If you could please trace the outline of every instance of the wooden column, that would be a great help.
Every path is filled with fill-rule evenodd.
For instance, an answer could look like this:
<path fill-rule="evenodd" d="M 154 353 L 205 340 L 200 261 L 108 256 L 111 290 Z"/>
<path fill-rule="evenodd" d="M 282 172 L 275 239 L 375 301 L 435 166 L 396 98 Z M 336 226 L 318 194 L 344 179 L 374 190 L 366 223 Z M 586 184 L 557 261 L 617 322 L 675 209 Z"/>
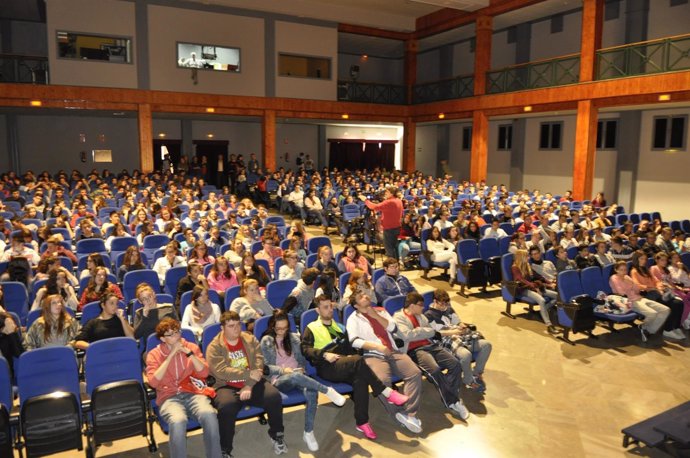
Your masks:
<path fill-rule="evenodd" d="M 276 165 L 276 118 L 275 111 L 270 110 L 266 110 L 263 117 L 262 130 L 263 141 L 262 160 L 263 168 L 266 170 L 275 171 Z"/>
<path fill-rule="evenodd" d="M 475 41 L 474 85 L 474 95 L 484 95 L 486 92 L 486 73 L 490 70 L 491 60 L 492 36 L 492 26 L 493 18 L 490 16 L 483 15 L 477 17 L 475 24 L 476 36 Z"/>
<path fill-rule="evenodd" d="M 573 174 L 573 183 L 572 187 L 574 200 L 585 200 L 592 198 L 592 193 L 594 177 L 596 146 L 597 124 L 597 109 L 591 100 L 583 100 L 578 103 Z"/>
<path fill-rule="evenodd" d="M 418 41 L 415 39 L 409 39 L 405 41 L 405 47 L 404 74 L 405 78 L 404 80 L 407 92 L 407 103 L 411 104 L 413 100 L 414 86 L 416 84 L 417 68 L 417 63 Z"/>
<path fill-rule="evenodd" d="M 409 118 L 404 123 L 402 154 L 402 169 L 406 172 L 410 173 L 416 171 L 416 123 Z"/>
<path fill-rule="evenodd" d="M 476 182 L 487 179 L 488 155 L 488 138 L 489 132 L 488 117 L 484 111 L 477 110 L 473 114 L 472 137 L 470 164 L 470 182 Z"/>
<path fill-rule="evenodd" d="M 140 104 L 138 107 L 139 152 L 140 156 L 140 168 L 142 172 L 147 173 L 152 172 L 154 167 L 153 154 L 152 121 L 152 114 L 150 104 Z"/>
<path fill-rule="evenodd" d="M 596 51 L 601 48 L 604 6 L 604 0 L 584 0 L 583 5 L 580 58 L 580 74 L 579 78 L 580 82 L 588 82 L 595 80 L 596 58 Z"/>

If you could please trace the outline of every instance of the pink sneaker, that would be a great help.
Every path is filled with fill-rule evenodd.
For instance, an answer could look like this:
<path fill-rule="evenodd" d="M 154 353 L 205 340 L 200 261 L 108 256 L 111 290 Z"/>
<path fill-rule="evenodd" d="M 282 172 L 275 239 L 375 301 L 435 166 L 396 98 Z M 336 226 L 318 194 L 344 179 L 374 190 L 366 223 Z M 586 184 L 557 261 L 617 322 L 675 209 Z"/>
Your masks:
<path fill-rule="evenodd" d="M 363 433 L 365 437 L 371 440 L 375 440 L 377 439 L 377 435 L 376 434 L 369 423 L 364 423 L 366 424 L 358 425 L 356 426 L 356 430 Z"/>
<path fill-rule="evenodd" d="M 406 403 L 409 399 L 409 397 L 403 394 L 402 394 L 395 390 L 392 390 L 391 393 L 386 399 L 389 403 L 399 406 L 401 406 Z"/>

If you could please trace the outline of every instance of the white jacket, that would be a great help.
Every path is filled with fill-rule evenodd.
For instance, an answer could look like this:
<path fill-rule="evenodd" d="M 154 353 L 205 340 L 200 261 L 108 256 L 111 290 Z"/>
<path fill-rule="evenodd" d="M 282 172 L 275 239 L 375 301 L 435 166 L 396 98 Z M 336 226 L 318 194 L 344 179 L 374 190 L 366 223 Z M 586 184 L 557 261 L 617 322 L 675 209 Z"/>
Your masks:
<path fill-rule="evenodd" d="M 346 329 L 353 348 L 357 349 L 361 349 L 365 342 L 377 343 L 381 343 L 379 339 L 376 335 L 368 319 L 358 312 L 354 312 L 350 316 L 347 321 Z M 378 314 L 386 319 L 389 323 L 386 328 L 389 340 L 392 348 L 397 349 L 395 342 L 392 335 L 397 329 L 396 323 L 393 319 L 385 310 L 376 308 Z M 371 354 L 382 356 L 384 355 L 377 351 L 365 351 L 365 354 Z"/>

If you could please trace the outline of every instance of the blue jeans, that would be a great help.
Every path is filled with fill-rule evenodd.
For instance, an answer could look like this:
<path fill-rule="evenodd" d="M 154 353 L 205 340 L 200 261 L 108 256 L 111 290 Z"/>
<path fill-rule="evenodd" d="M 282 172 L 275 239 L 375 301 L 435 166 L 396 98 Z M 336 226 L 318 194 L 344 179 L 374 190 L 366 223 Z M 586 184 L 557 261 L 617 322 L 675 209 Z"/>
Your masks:
<path fill-rule="evenodd" d="M 189 417 L 195 418 L 202 425 L 206 458 L 219 458 L 221 454 L 218 423 L 216 410 L 212 406 L 209 398 L 203 395 L 197 395 L 189 393 L 181 393 L 165 400 L 159 411 L 161 416 L 169 425 L 169 445 L 171 458 L 187 458 L 187 446 L 186 442 L 187 422 Z"/>
<path fill-rule="evenodd" d="M 305 420 L 304 432 L 309 432 L 313 431 L 314 420 L 318 403 L 318 392 L 327 393 L 327 387 L 314 379 L 300 372 L 294 372 L 280 376 L 272 383 L 281 392 L 286 393 L 293 389 L 300 389 L 306 399 Z"/>
<path fill-rule="evenodd" d="M 402 260 L 406 257 L 411 250 L 417 250 L 421 249 L 421 243 L 414 241 L 410 239 L 400 240 L 398 246 L 398 251 L 399 259 Z"/>

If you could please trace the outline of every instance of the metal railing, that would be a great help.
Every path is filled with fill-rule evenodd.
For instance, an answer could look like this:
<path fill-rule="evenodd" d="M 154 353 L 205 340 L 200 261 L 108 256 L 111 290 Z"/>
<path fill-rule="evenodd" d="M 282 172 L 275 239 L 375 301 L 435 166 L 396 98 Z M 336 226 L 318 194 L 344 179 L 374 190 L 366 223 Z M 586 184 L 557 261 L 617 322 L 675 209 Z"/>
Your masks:
<path fill-rule="evenodd" d="M 597 67 L 596 71 L 597 79 L 609 79 L 640 75 L 686 70 L 690 69 L 690 34 L 623 45 L 615 47 L 598 50 L 596 59 Z"/>
<path fill-rule="evenodd" d="M 448 79 L 427 83 L 419 84 L 415 85 L 413 93 L 413 103 L 418 104 L 473 96 L 474 90 L 474 79 L 473 75 L 463 75 Z"/>
<path fill-rule="evenodd" d="M 492 94 L 526 90 L 565 85 L 578 83 L 579 79 L 580 63 L 579 53 L 555 58 L 516 65 L 493 71 L 487 72 L 487 93 Z"/>
<path fill-rule="evenodd" d="M 406 86 L 402 85 L 398 85 L 379 83 L 374 83 L 347 81 L 338 81 L 338 101 L 345 101 L 384 104 L 398 104 L 403 105 L 407 104 Z"/>
<path fill-rule="evenodd" d="M 0 54 L 0 82 L 7 83 L 19 83 L 48 84 L 49 82 L 48 61 L 47 57 L 18 55 L 14 54 Z"/>

